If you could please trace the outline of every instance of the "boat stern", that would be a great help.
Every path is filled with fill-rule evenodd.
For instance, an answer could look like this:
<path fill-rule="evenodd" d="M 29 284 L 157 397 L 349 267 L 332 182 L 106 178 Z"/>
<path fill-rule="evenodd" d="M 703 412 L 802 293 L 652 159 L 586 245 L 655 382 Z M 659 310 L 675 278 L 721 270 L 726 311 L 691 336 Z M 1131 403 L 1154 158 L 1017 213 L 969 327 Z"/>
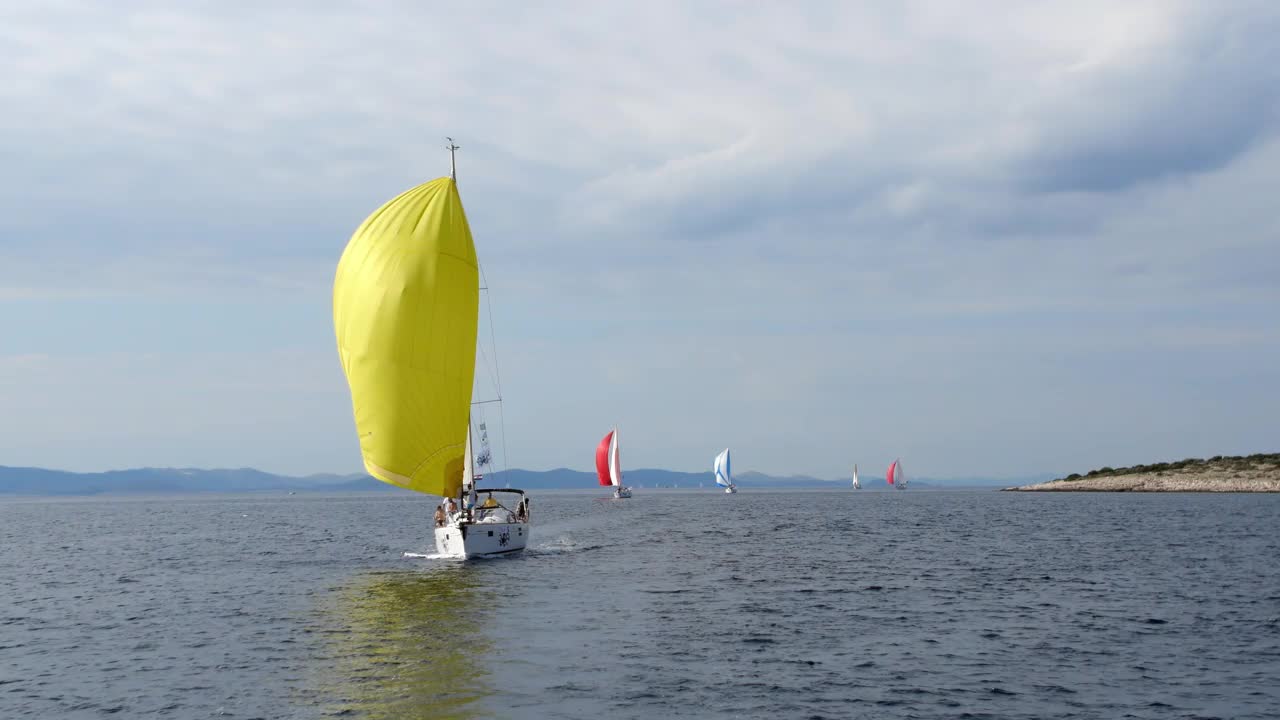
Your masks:
<path fill-rule="evenodd" d="M 484 557 L 502 555 L 522 551 L 527 545 L 530 526 L 526 523 L 478 523 L 465 522 L 435 529 L 437 554 L 444 557 L 465 558 Z"/>

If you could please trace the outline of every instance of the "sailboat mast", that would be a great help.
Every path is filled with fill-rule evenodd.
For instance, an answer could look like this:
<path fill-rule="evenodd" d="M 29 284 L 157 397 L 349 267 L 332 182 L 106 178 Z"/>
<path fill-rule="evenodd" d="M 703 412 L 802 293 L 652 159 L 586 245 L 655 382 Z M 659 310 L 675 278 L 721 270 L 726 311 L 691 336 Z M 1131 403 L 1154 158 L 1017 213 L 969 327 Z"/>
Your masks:
<path fill-rule="evenodd" d="M 451 137 L 445 137 L 450 143 L 446 146 L 450 153 L 450 162 L 451 168 L 450 173 L 450 177 L 456 184 L 456 150 L 461 148 L 456 145 Z"/>

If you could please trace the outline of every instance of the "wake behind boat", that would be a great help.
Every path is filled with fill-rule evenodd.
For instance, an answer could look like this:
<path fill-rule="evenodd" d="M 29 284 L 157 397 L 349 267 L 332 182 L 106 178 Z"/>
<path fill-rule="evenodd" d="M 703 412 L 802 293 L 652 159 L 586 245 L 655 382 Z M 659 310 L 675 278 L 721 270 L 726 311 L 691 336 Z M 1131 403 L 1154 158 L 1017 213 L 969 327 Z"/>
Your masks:
<path fill-rule="evenodd" d="M 715 476 L 715 481 L 717 485 L 725 488 L 725 492 L 731 494 L 737 492 L 736 484 L 733 484 L 730 469 L 730 452 L 727 447 L 722 453 L 718 454 L 715 459 L 713 465 L 713 469 Z"/>
<path fill-rule="evenodd" d="M 340 358 L 351 391 L 354 417 L 365 468 L 375 479 L 418 492 L 448 498 L 453 512 L 437 511 L 436 548 L 443 555 L 469 558 L 524 550 L 529 536 L 529 502 L 523 491 L 504 488 L 478 489 L 472 453 L 472 391 L 475 374 L 479 311 L 480 271 L 473 241 L 457 187 L 451 140 L 451 175 L 417 186 L 392 199 L 367 218 L 353 234 L 338 263 L 333 293 L 335 331 Z M 487 446 L 480 466 L 489 462 Z"/>
<path fill-rule="evenodd" d="M 621 484 L 622 474 L 620 469 L 618 432 L 615 426 L 602 440 L 597 447 L 595 458 L 599 484 L 603 486 L 610 486 L 614 488 L 613 495 L 614 499 L 623 499 L 632 497 L 632 492 L 630 488 Z"/>

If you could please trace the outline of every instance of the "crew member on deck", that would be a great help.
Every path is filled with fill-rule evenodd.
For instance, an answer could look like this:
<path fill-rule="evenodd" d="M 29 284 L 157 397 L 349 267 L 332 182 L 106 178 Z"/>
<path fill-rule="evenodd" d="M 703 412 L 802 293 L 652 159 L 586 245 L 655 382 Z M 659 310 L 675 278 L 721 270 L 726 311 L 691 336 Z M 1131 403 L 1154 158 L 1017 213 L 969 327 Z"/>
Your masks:
<path fill-rule="evenodd" d="M 488 494 L 484 502 L 480 505 L 480 509 L 477 515 L 477 520 L 483 520 L 489 516 L 493 511 L 500 507 L 499 503 L 493 498 L 492 494 Z"/>

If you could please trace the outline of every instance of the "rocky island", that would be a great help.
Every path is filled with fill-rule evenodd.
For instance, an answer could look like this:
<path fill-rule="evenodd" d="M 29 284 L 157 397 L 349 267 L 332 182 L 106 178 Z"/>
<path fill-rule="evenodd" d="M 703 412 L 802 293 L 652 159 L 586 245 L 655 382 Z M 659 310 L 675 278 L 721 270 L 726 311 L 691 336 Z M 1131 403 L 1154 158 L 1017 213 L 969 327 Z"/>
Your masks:
<path fill-rule="evenodd" d="M 1091 471 L 1084 475 L 1074 474 L 1056 480 L 1004 489 L 1010 491 L 1178 492 L 1280 492 L 1280 453 L 1230 457 L 1218 456 L 1207 459 L 1186 459 L 1181 461 L 1120 468 L 1105 467 Z"/>

